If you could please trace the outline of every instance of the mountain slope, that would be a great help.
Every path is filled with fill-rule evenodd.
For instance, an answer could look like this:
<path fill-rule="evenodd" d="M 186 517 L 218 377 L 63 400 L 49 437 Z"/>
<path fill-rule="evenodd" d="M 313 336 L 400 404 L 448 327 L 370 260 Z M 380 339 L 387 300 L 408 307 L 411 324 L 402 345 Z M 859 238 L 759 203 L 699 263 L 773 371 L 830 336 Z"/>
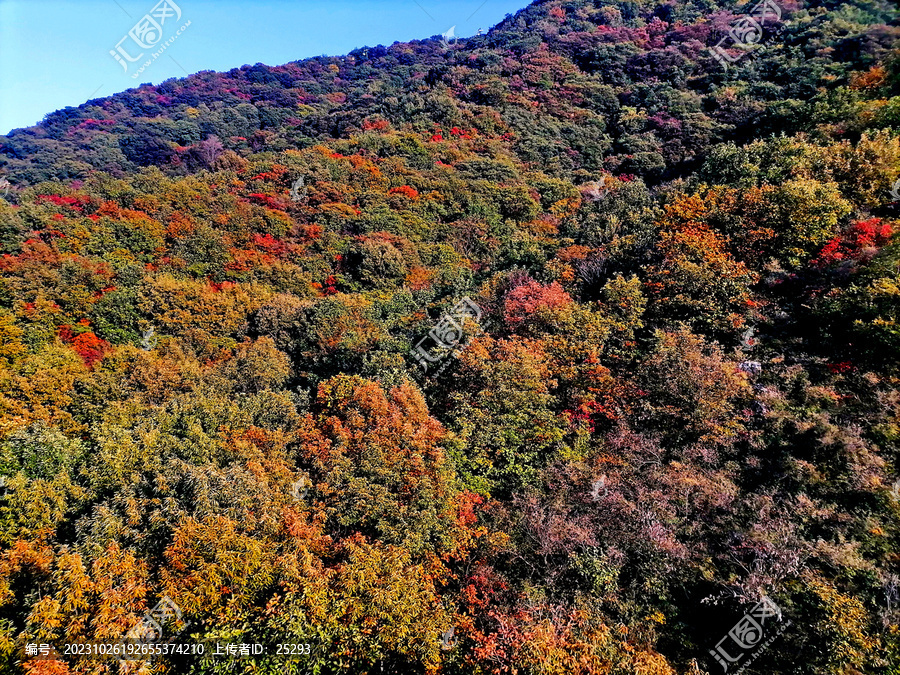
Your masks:
<path fill-rule="evenodd" d="M 824 123 L 839 121 L 845 134 L 860 131 L 852 95 L 845 92 L 851 74 L 881 63 L 898 37 L 896 7 L 887 1 L 856 4 L 813 3 L 803 9 L 786 2 L 780 36 L 771 29 L 755 54 L 724 70 L 708 50 L 728 28 L 728 21 L 749 11 L 726 2 L 595 6 L 579 3 L 536 3 L 482 36 L 449 45 L 433 40 L 360 49 L 345 57 L 311 59 L 278 67 L 248 66 L 221 74 L 208 72 L 154 86 L 148 85 L 51 114 L 36 128 L 15 131 L 0 143 L 11 179 L 83 178 L 91 168 L 114 171 L 179 159 L 175 146 L 189 146 L 213 134 L 237 152 L 265 148 L 276 151 L 360 133 L 366 117 L 385 116 L 398 129 L 407 123 L 420 133 L 441 126 L 475 125 L 482 131 L 507 131 L 516 135 L 512 148 L 521 159 L 570 177 L 577 171 L 620 170 L 655 180 L 680 176 L 694 168 L 705 147 L 723 140 L 745 140 L 776 132 L 810 131 Z"/>
<path fill-rule="evenodd" d="M 167 596 L 184 616 L 163 623 L 165 636 L 268 645 L 252 673 L 282 673 L 278 644 L 311 645 L 290 667 L 324 673 L 713 673 L 819 674 L 896 673 L 900 667 L 900 482 L 900 238 L 900 61 L 898 9 L 886 1 L 783 3 L 758 44 L 725 68 L 710 49 L 753 6 L 716 2 L 537 1 L 481 36 L 446 45 L 436 38 L 268 67 L 260 65 L 148 85 L 51 114 L 39 125 L 0 138 L 2 169 L 10 184 L 0 198 L 0 654 L 6 672 L 105 672 L 103 663 L 66 656 L 53 665 L 24 653 L 26 643 L 115 642 Z M 230 662 L 192 655 L 157 660 L 162 673 L 231 673 Z M 762 633 L 728 631 L 750 613 Z"/>

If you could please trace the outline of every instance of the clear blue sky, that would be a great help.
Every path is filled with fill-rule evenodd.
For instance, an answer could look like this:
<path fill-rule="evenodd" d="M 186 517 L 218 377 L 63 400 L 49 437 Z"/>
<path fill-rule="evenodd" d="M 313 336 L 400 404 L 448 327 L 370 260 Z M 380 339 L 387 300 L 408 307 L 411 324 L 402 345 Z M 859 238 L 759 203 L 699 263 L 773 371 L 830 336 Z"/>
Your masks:
<path fill-rule="evenodd" d="M 130 77 L 162 43 L 148 50 L 145 57 L 130 65 L 127 74 L 110 53 L 144 15 L 150 13 L 159 0 L 0 0 L 0 136 L 13 128 L 35 125 L 47 113 L 149 82 L 155 83 L 203 70 L 225 71 L 248 64 L 276 65 L 312 56 L 344 54 L 355 48 L 430 37 L 456 26 L 455 34 L 465 38 L 491 26 L 529 4 L 529 0 L 174 0 L 183 15 L 176 23 L 174 17 L 162 24 L 163 43 L 187 20 L 192 23 L 136 80 Z M 129 37 L 121 46 L 134 58 L 142 52 Z"/>

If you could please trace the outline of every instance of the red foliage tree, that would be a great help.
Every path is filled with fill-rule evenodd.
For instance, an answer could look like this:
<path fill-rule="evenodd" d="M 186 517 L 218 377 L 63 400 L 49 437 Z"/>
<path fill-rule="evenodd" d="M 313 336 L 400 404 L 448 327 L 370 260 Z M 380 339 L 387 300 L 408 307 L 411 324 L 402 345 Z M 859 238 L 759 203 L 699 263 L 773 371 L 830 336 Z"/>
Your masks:
<path fill-rule="evenodd" d="M 390 189 L 388 195 L 402 195 L 412 200 L 418 199 L 419 195 L 418 191 L 414 188 L 407 185 L 396 187 Z"/>
<path fill-rule="evenodd" d="M 831 239 L 822 249 L 819 254 L 811 263 L 812 267 L 821 268 L 844 262 L 864 262 L 872 258 L 879 248 L 887 243 L 894 232 L 891 224 L 882 222 L 880 218 L 875 217 L 865 221 L 854 222 L 847 231 Z"/>
<path fill-rule="evenodd" d="M 554 282 L 547 286 L 543 286 L 536 281 L 532 280 L 517 287 L 508 294 L 505 300 L 504 313 L 505 320 L 511 328 L 516 328 L 526 321 L 537 312 L 556 309 L 573 303 L 571 296 L 562 287 L 559 283 Z"/>
<path fill-rule="evenodd" d="M 94 365 L 103 358 L 110 349 L 110 344 L 91 331 L 85 331 L 76 334 L 70 325 L 64 325 L 59 327 L 58 334 L 61 340 L 72 347 L 88 368 L 93 369 Z M 84 327 L 88 325 L 86 321 L 82 320 L 79 326 Z"/>

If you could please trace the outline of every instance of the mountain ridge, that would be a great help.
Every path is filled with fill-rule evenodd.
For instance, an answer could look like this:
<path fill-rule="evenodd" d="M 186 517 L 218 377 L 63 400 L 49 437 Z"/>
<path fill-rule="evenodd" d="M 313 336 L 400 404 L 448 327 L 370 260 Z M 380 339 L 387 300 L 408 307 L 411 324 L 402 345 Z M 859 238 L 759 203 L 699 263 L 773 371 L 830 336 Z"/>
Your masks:
<path fill-rule="evenodd" d="M 550 16 L 559 3 L 535 3 L 501 22 L 487 33 L 444 48 L 440 41 L 430 40 L 358 49 L 343 57 L 318 57 L 273 67 L 258 64 L 217 74 L 210 70 L 155 86 L 147 85 L 50 114 L 39 126 L 17 131 L 0 143 L 0 154 L 7 156 L 7 171 L 13 180 L 35 146 L 28 142 L 38 135 L 65 145 L 69 134 L 76 134 L 82 161 L 72 157 L 66 178 L 83 177 L 88 170 L 117 163 L 130 170 L 149 160 L 120 142 L 104 154 L 90 147 L 104 133 L 146 132 L 139 120 L 172 118 L 179 128 L 156 129 L 153 142 L 181 146 L 199 142 L 215 130 L 228 148 L 239 149 L 241 144 L 229 140 L 291 123 L 293 135 L 278 140 L 290 148 L 291 138 L 304 143 L 360 132 L 364 114 L 380 114 L 366 105 L 366 80 L 376 75 L 381 86 L 402 79 L 401 92 L 410 97 L 423 78 L 428 87 L 448 86 L 457 105 L 498 105 L 527 114 L 535 104 L 544 113 L 575 121 L 592 115 L 591 124 L 614 118 L 626 101 L 611 102 L 617 93 L 595 88 L 614 85 L 611 64 L 616 64 L 630 87 L 660 81 L 654 70 L 666 66 L 675 84 L 702 94 L 700 109 L 676 111 L 675 120 L 695 132 L 685 140 L 695 146 L 712 140 L 708 131 L 693 128 L 712 125 L 727 140 L 745 140 L 755 119 L 734 120 L 704 109 L 720 103 L 709 89 L 731 80 L 705 47 L 713 46 L 717 28 L 722 35 L 729 19 L 741 13 L 725 1 L 714 4 L 720 11 L 707 17 L 699 13 L 700 2 L 677 5 L 624 3 L 625 14 L 611 5 L 560 17 Z M 447 68 L 465 68 L 465 77 L 477 80 L 478 74 L 499 68 L 499 82 L 521 81 L 522 73 L 503 63 L 478 62 L 478 55 L 500 47 L 537 58 L 527 41 L 542 40 L 562 71 L 542 88 L 571 97 L 600 96 L 601 101 L 569 101 L 541 94 L 534 82 L 524 81 L 518 101 L 513 92 L 491 91 L 483 83 L 445 82 Z M 859 51 L 858 68 L 868 67 L 887 54 L 886 42 L 897 39 L 897 26 L 861 26 L 857 34 L 839 40 L 836 52 Z M 623 170 L 651 177 L 665 170 L 659 161 L 660 149 L 674 139 L 665 134 L 663 117 L 644 141 L 636 140 L 615 155 L 633 155 Z M 231 125 L 219 121 L 221 109 L 191 119 L 184 109 L 206 103 L 221 106 L 255 106 L 236 115 Z M 583 144 L 573 143 L 580 132 L 599 145 L 611 141 L 583 123 L 569 133 L 568 149 L 584 154 Z M 786 82 L 785 75 L 771 79 L 783 90 L 783 101 L 814 99 L 815 89 L 802 91 Z M 788 32 L 784 45 L 800 41 L 800 26 L 817 21 L 808 12 L 834 3 L 814 3 Z M 794 131 L 803 126 L 797 119 L 779 115 L 761 120 L 768 128 Z M 869 3 L 883 9 L 869 13 L 875 18 L 890 16 L 887 3 Z M 173 156 L 160 146 L 150 150 L 150 159 Z M 783 2 L 785 19 L 797 11 L 797 2 Z M 665 24 L 659 14 L 678 22 L 699 17 L 697 24 Z M 671 117 L 671 102 L 659 101 L 654 106 Z M 603 167 L 590 157 L 581 162 L 591 170 Z M 715 127 L 723 124 L 737 126 L 730 135 Z M 449 124 L 453 121 L 431 116 L 429 124 Z M 765 66 L 766 58 L 752 58 L 753 66 Z M 597 76 L 589 82 L 578 82 L 579 76 Z M 737 63 L 731 70 L 749 68 L 750 64 Z M 809 38 L 802 36 L 807 51 L 812 52 Z M 696 156 L 696 147 L 686 150 L 686 157 Z M 613 129 L 621 137 L 627 129 Z M 688 111 L 697 117 L 692 126 Z M 338 72 L 323 76 L 334 66 Z M 120 126 L 108 128 L 111 119 Z M 394 116 L 398 110 L 383 110 Z M 685 61 L 688 54 L 696 63 Z"/>

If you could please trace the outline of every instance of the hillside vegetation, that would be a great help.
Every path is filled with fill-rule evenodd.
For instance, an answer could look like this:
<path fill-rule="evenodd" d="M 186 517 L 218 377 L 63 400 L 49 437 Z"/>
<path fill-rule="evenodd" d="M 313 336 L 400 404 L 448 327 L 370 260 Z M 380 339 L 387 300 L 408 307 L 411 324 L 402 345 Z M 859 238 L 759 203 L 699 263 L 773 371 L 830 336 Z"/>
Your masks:
<path fill-rule="evenodd" d="M 900 669 L 900 18 L 889 0 L 782 0 L 783 17 L 747 55 L 725 68 L 709 51 L 750 7 L 723 0 L 551 0 L 536 2 L 481 36 L 449 43 L 436 38 L 356 50 L 348 55 L 192 75 L 56 111 L 35 127 L 0 136 L 0 172 L 10 181 L 0 203 L 0 671 L 28 675 L 118 673 L 118 665 L 100 659 L 26 657 L 26 643 L 116 642 L 166 596 L 184 615 L 164 626 L 167 640 L 313 645 L 308 657 L 230 661 L 204 656 L 157 657 L 142 672 L 185 674 L 413 673 L 555 675 L 732 673 L 754 657 L 746 675 L 898 675 Z M 765 595 L 783 614 L 762 626 L 771 644 L 722 670 L 714 648 Z M 465 336 L 441 351 L 428 335 L 468 297 Z M 427 348 L 426 370 L 410 352 Z"/>

